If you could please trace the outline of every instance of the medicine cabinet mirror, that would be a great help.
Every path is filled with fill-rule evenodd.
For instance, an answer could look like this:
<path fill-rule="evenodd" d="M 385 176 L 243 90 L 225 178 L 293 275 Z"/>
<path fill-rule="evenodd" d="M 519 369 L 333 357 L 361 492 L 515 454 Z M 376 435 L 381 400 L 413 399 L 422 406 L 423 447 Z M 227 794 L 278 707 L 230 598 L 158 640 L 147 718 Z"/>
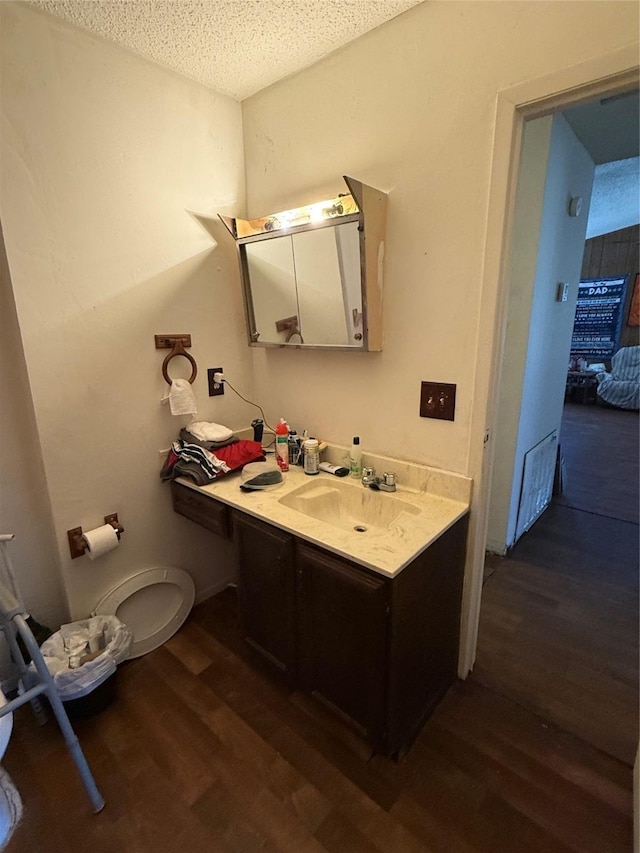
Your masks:
<path fill-rule="evenodd" d="M 252 220 L 244 220 L 220 216 L 236 243 L 243 287 L 249 345 L 265 347 L 297 347 L 377 351 L 382 349 L 382 288 L 386 194 L 345 176 L 349 192 L 330 200 Z"/>

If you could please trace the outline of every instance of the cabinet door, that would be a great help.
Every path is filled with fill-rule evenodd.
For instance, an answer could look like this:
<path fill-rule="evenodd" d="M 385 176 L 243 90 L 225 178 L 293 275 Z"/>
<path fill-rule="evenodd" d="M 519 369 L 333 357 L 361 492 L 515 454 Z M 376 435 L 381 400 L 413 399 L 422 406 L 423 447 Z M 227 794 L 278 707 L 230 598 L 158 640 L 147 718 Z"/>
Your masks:
<path fill-rule="evenodd" d="M 299 675 L 301 686 L 335 711 L 364 737 L 375 743 L 380 740 L 384 729 L 384 684 L 385 680 L 387 593 L 385 579 L 374 577 L 345 561 L 304 545 L 298 545 L 298 595 Z"/>
<path fill-rule="evenodd" d="M 246 515 L 234 513 L 233 519 L 234 531 L 238 552 L 239 574 L 239 603 L 241 624 L 247 641 L 274 665 L 288 676 L 292 676 L 295 671 L 296 654 L 295 633 L 295 583 L 293 538 L 272 526 L 264 524 Z"/>
<path fill-rule="evenodd" d="M 468 517 L 464 517 L 448 530 L 392 580 L 391 595 L 389 678 L 387 707 L 388 725 L 386 750 L 390 753 L 401 751 L 417 734 L 425 720 L 456 678 L 459 646 L 461 605 Z"/>

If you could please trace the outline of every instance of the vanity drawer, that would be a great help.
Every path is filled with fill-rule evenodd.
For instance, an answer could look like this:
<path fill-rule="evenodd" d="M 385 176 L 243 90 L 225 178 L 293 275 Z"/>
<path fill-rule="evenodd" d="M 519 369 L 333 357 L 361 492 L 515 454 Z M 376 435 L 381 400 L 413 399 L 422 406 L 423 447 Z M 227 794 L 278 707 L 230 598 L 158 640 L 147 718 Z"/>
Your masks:
<path fill-rule="evenodd" d="M 189 487 L 172 481 L 171 488 L 173 507 L 174 511 L 188 518 L 196 523 L 225 538 L 229 538 L 230 534 L 229 512 L 227 506 L 214 499 L 200 493 Z"/>

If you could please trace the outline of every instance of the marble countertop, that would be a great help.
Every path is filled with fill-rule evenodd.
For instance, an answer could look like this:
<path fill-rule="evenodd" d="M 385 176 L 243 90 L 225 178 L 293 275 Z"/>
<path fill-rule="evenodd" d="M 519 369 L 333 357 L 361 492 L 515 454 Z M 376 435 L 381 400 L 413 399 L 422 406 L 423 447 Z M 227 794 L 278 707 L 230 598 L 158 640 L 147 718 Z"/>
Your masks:
<path fill-rule="evenodd" d="M 395 576 L 444 532 L 469 511 L 472 481 L 461 475 L 386 457 L 369 455 L 363 459 L 363 465 L 375 467 L 378 472 L 391 470 L 397 473 L 397 491 L 391 494 L 379 492 L 374 498 L 389 501 L 400 499 L 418 510 L 417 514 L 403 513 L 385 529 L 372 527 L 363 533 L 318 520 L 281 503 L 281 499 L 310 481 L 332 484 L 337 478 L 333 475 L 322 472 L 313 476 L 306 475 L 300 467 L 293 466 L 283 474 L 284 482 L 266 490 L 244 491 L 239 488 L 241 481 L 241 472 L 231 473 L 206 486 L 199 487 L 186 478 L 179 478 L 177 482 L 330 551 L 387 577 Z M 333 446 L 323 455 L 327 461 L 342 464 L 344 448 Z M 346 478 L 357 488 L 366 489 L 357 480 Z"/>

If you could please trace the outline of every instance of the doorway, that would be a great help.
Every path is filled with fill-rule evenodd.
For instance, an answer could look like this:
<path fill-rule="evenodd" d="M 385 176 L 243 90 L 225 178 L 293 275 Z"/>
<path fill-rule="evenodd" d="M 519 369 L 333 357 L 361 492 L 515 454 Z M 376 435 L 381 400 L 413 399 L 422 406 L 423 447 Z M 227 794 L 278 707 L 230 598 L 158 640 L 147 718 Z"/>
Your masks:
<path fill-rule="evenodd" d="M 534 80 L 530 80 L 497 93 L 494 138 L 487 211 L 485 249 L 482 270 L 474 380 L 473 405 L 470 416 L 469 472 L 474 482 L 474 510 L 471 515 L 461 625 L 461 640 L 458 671 L 460 677 L 465 679 L 471 671 L 475 660 L 484 569 L 491 474 L 496 451 L 493 432 L 497 417 L 497 400 L 502 366 L 507 297 L 508 268 L 516 186 L 524 120 L 550 114 L 559 109 L 606 94 L 613 95 L 639 87 L 638 49 L 632 44 Z"/>
<path fill-rule="evenodd" d="M 487 548 L 503 555 L 534 522 L 551 498 L 554 473 L 580 279 L 614 275 L 635 278 L 637 262 L 639 117 L 637 88 L 630 97 L 604 98 L 525 123 L 515 201 L 508 276 L 509 294 L 494 440 L 501 452 L 494 457 L 489 505 Z M 591 361 L 609 363 L 613 351 L 605 339 L 598 337 Z M 626 324 L 630 301 L 609 310 Z M 611 145 L 600 137 L 603 123 L 610 133 Z M 584 265 L 586 236 L 590 236 L 588 256 Z M 625 173 L 609 167 L 630 164 Z M 597 186 L 596 202 L 590 205 L 593 186 Z M 573 208 L 573 202 L 581 203 L 582 217 Z M 625 188 L 629 208 L 623 215 Z M 615 229 L 623 224 L 635 226 L 622 231 Z M 615 348 L 632 342 L 612 341 Z"/>
<path fill-rule="evenodd" d="M 516 700 L 540 715 L 631 765 L 637 746 L 637 635 L 638 589 L 637 578 L 638 524 L 631 521 L 558 501 L 549 508 L 508 556 L 487 559 L 477 658 L 472 677 Z M 607 485 L 616 491 L 631 469 L 637 470 L 637 415 L 625 412 L 586 409 L 563 421 L 563 432 L 578 454 L 589 452 L 587 437 L 602 425 L 609 435 L 599 448 L 604 454 L 600 465 Z M 627 448 L 627 461 L 618 474 L 612 469 L 612 458 L 606 456 L 607 442 Z M 607 426 L 600 424 L 588 415 L 609 417 Z"/>

